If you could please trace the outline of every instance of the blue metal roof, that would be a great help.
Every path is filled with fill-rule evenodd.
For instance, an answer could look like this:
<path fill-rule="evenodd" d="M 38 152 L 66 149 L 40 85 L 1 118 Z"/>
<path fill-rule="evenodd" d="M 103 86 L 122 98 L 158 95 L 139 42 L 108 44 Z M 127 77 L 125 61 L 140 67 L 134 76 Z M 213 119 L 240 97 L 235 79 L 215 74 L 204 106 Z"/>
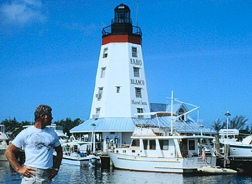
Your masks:
<path fill-rule="evenodd" d="M 91 132 L 94 130 L 97 132 L 133 132 L 136 126 L 154 126 L 164 128 L 167 130 L 171 130 L 171 116 L 163 116 L 159 117 L 153 116 L 150 118 L 118 117 L 112 118 L 106 118 L 90 119 L 75 127 L 70 130 L 70 133 L 78 133 Z M 216 132 L 209 128 L 204 127 L 196 122 L 188 115 L 187 116 L 186 121 L 177 119 L 174 120 L 173 125 L 173 130 L 182 133 L 188 133 L 197 134 L 201 133 L 215 134 Z M 151 112 L 171 112 L 171 105 L 154 103 L 151 103 Z M 173 109 L 174 114 L 178 114 L 179 109 L 184 109 L 185 111 L 189 111 L 185 104 L 181 103 L 182 104 L 174 104 Z"/>
<path fill-rule="evenodd" d="M 165 117 L 143 118 L 144 119 L 138 118 L 101 118 L 96 120 L 94 119 L 90 119 L 79 125 L 75 127 L 70 130 L 70 133 L 77 133 L 92 132 L 94 127 L 95 132 L 132 132 L 134 131 L 136 126 L 154 126 L 158 127 L 165 128 L 168 130 L 171 130 L 171 117 L 169 116 L 163 116 Z M 174 131 L 176 131 L 180 133 L 186 133 L 199 134 L 202 130 L 203 135 L 205 133 L 209 133 L 213 134 L 217 133 L 213 130 L 209 128 L 201 126 L 201 125 L 194 121 L 190 118 L 186 121 L 174 120 L 173 127 Z M 92 124 L 94 125 L 96 126 L 92 126 Z"/>
<path fill-rule="evenodd" d="M 124 118 L 118 117 L 120 118 L 104 118 L 94 119 L 90 119 L 75 127 L 70 130 L 70 133 L 91 132 L 93 129 L 97 132 L 132 132 L 135 130 L 135 126 L 133 122 L 132 118 Z M 92 126 L 92 124 L 95 124 L 95 126 Z"/>

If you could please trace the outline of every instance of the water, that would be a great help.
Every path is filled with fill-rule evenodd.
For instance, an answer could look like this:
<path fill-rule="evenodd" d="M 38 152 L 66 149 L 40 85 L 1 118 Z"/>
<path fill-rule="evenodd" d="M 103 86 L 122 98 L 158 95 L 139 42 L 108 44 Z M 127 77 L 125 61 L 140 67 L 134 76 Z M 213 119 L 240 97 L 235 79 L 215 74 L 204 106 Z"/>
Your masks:
<path fill-rule="evenodd" d="M 62 165 L 58 174 L 54 179 L 52 183 L 55 184 L 79 184 L 83 183 L 94 184 L 98 184 L 102 183 L 107 184 L 132 184 L 136 183 L 141 184 L 195 184 L 252 184 L 252 176 L 232 175 L 224 175 L 202 176 L 184 176 L 180 174 L 155 173 L 147 172 L 138 172 L 121 170 L 111 169 L 96 169 L 84 167 L 64 165 Z M 9 165 L 8 161 L 0 161 L 0 183 L 6 183 L 17 184 L 21 183 L 21 175 L 14 171 Z"/>

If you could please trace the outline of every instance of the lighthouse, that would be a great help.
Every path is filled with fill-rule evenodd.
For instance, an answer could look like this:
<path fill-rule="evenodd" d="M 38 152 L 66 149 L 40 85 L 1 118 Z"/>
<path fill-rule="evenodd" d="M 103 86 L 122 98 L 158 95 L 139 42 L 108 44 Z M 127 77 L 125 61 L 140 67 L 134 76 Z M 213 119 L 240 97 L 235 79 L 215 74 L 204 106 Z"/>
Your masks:
<path fill-rule="evenodd" d="M 130 15 L 130 10 L 128 6 L 124 4 L 121 4 L 114 8 L 114 17 L 112 20 L 110 25 L 102 29 L 102 41 L 99 58 L 90 115 L 89 119 L 69 131 L 72 133 L 79 133 L 78 137 L 82 137 L 86 141 L 90 141 L 95 140 L 95 149 L 98 150 L 100 149 L 105 150 L 112 141 L 114 146 L 126 145 L 132 142 L 130 138 L 136 126 L 136 119 L 148 118 L 150 116 L 142 114 L 146 112 L 150 112 L 150 105 L 148 95 L 147 85 L 144 67 L 144 63 L 142 49 L 142 33 L 140 27 L 134 26 L 133 27 Z"/>
<path fill-rule="evenodd" d="M 133 26 L 130 14 L 130 10 L 128 6 L 120 3 L 114 10 L 114 17 L 111 22 L 110 26 L 103 28 L 102 33 L 102 45 L 101 47 L 97 72 L 91 111 L 90 115 L 90 119 L 96 118 L 127 117 L 135 117 L 136 113 L 150 112 L 149 100 L 148 95 L 147 85 L 144 67 L 144 63 L 142 51 L 142 33 L 140 27 Z"/>

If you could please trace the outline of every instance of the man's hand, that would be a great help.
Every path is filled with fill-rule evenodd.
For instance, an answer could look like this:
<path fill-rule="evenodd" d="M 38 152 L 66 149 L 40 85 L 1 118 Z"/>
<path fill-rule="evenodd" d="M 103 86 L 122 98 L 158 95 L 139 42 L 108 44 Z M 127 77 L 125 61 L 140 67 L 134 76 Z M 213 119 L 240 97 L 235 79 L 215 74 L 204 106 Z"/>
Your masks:
<path fill-rule="evenodd" d="M 25 166 L 21 168 L 16 171 L 23 175 L 29 178 L 35 175 L 34 172 L 36 169 L 31 167 L 29 167 Z"/>
<path fill-rule="evenodd" d="M 51 180 L 58 174 L 58 169 L 53 168 L 53 170 L 52 168 L 49 172 L 49 176 L 48 176 L 50 181 Z"/>

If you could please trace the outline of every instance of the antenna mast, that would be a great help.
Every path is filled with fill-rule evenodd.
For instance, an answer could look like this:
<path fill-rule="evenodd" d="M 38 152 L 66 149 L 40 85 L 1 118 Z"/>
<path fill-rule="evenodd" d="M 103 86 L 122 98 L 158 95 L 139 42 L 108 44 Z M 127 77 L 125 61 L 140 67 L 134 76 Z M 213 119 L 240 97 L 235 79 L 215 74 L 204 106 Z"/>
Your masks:
<path fill-rule="evenodd" d="M 136 0 L 136 26 L 138 26 L 138 0 Z"/>

